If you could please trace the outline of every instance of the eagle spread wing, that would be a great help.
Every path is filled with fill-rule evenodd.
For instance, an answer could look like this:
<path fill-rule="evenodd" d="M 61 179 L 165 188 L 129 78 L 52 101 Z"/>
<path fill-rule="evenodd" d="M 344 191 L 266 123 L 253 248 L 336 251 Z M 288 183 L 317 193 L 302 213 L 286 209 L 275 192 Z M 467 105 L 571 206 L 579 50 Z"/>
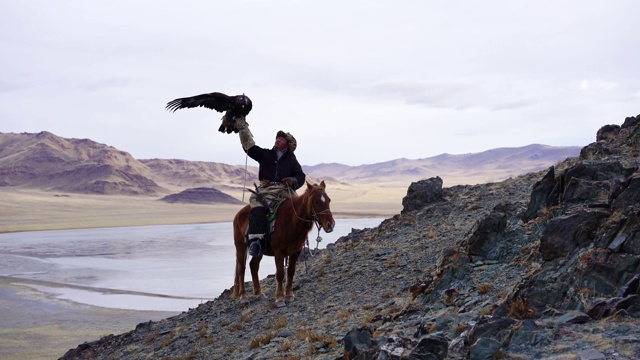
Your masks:
<path fill-rule="evenodd" d="M 235 118 L 248 115 L 252 108 L 252 101 L 245 95 L 229 96 L 219 92 L 213 92 L 211 93 L 203 94 L 190 97 L 180 98 L 167 102 L 166 109 L 174 112 L 179 109 L 186 108 L 204 107 L 221 112 L 225 112 L 222 118 L 222 124 L 218 130 L 224 133 L 239 132 L 235 125 Z"/>

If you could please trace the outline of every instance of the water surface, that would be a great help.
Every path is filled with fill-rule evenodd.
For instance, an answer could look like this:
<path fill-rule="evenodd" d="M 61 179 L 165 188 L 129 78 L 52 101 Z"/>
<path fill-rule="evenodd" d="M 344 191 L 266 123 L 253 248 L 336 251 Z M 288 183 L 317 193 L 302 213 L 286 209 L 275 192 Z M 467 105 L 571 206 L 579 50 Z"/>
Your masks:
<path fill-rule="evenodd" d="M 235 264 L 235 252 L 230 221 L 221 223 L 123 227 L 27 232 L 0 234 L 0 276 L 11 279 L 44 293 L 51 294 L 58 298 L 96 306 L 141 310 L 184 311 L 206 301 L 213 299 L 232 286 Z M 383 218 L 364 218 L 360 219 L 337 219 L 335 231 L 328 235 L 322 231 L 318 234 L 323 238 L 317 247 L 322 248 L 355 229 L 377 227 Z M 261 279 L 275 272 L 275 265 L 272 257 L 264 257 L 259 271 Z M 315 249 L 318 232 L 314 227 L 309 234 L 310 247 Z"/>

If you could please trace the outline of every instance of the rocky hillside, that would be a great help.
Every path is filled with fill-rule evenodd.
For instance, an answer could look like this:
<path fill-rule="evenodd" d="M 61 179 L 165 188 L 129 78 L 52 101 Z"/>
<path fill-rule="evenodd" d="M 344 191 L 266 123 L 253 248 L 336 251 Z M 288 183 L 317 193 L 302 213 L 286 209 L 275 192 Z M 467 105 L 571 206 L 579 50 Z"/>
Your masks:
<path fill-rule="evenodd" d="M 373 229 L 356 230 L 299 264 L 294 282 L 295 300 L 280 308 L 274 306 L 274 277 L 261 280 L 268 298 L 254 298 L 245 306 L 230 296 L 230 288 L 217 298 L 174 317 L 156 322 L 141 323 L 129 333 L 107 336 L 68 351 L 62 359 L 500 359 L 640 359 L 640 171 L 640 116 L 627 118 L 622 126 L 610 125 L 597 136 L 598 141 L 583 148 L 578 158 L 569 159 L 548 169 L 493 183 L 442 188 L 443 180 L 437 176 L 412 183 L 403 202 L 404 211 Z"/>

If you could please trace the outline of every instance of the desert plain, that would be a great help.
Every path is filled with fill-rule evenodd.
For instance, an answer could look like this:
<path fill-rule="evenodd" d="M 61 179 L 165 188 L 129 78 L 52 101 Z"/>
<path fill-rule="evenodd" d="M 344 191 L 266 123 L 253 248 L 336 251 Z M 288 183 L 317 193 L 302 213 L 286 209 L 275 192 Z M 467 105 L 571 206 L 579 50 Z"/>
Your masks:
<path fill-rule="evenodd" d="M 23 231 L 32 231 L 124 226 L 160 225 L 198 223 L 223 222 L 232 221 L 235 214 L 243 205 L 229 204 L 196 204 L 168 203 L 161 201 L 156 197 L 144 196 L 106 195 L 67 193 L 30 189 L 4 188 L 0 195 L 0 233 Z M 356 185 L 347 186 L 338 184 L 332 188 L 332 183 L 327 183 L 327 192 L 332 199 L 331 206 L 335 218 L 390 217 L 402 211 L 402 199 L 405 195 L 409 184 L 403 187 L 399 185 L 374 186 Z M 248 203 L 249 192 L 237 191 L 231 195 Z"/>

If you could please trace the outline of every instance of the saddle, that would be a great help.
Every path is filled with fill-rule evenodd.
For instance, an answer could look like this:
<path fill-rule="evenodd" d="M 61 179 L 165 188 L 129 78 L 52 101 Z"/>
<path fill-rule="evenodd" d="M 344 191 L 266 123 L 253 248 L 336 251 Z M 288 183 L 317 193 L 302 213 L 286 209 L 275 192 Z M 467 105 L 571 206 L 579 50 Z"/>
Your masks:
<path fill-rule="evenodd" d="M 275 225 L 277 216 L 277 212 L 280 206 L 287 198 L 282 198 L 277 201 L 273 207 L 265 207 L 269 210 L 266 217 L 267 219 L 267 225 L 264 237 L 260 240 L 260 244 L 263 255 L 269 246 L 270 248 L 270 241 L 271 235 L 275 229 Z M 248 239 L 248 235 L 249 227 L 245 231 L 245 238 Z"/>

